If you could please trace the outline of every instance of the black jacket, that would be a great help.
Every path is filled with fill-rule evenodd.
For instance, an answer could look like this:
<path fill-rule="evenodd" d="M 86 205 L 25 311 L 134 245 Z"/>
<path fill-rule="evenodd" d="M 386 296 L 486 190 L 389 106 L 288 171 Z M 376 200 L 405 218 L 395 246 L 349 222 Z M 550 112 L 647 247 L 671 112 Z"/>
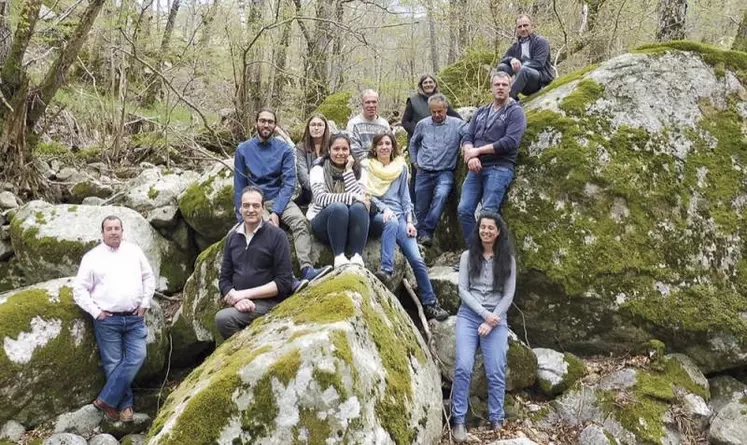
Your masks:
<path fill-rule="evenodd" d="M 276 283 L 278 290 L 278 295 L 272 299 L 280 302 L 292 293 L 292 269 L 289 243 L 285 233 L 282 229 L 265 222 L 256 233 L 247 247 L 245 235 L 237 232 L 235 226 L 227 235 L 224 248 L 219 281 L 221 295 L 225 296 L 232 288 L 238 290 L 248 289 L 264 285 L 272 281 Z"/>
<path fill-rule="evenodd" d="M 427 103 L 428 97 L 421 93 L 417 93 L 409 97 L 407 101 L 401 124 L 408 134 L 408 141 L 412 138 L 417 123 L 425 117 L 430 117 L 431 115 L 429 107 Z M 459 113 L 454 110 L 451 105 L 448 104 L 447 115 L 461 119 L 463 119 Z"/>
<path fill-rule="evenodd" d="M 548 84 L 555 78 L 555 72 L 552 65 L 549 42 L 544 38 L 534 33 L 529 36 L 530 42 L 529 49 L 531 57 L 529 60 L 522 60 L 522 55 L 521 44 L 518 39 L 506 52 L 500 62 L 510 65 L 510 59 L 515 58 L 522 61 L 522 66 L 526 66 L 537 70 L 541 76 L 541 83 L 543 86 Z"/>

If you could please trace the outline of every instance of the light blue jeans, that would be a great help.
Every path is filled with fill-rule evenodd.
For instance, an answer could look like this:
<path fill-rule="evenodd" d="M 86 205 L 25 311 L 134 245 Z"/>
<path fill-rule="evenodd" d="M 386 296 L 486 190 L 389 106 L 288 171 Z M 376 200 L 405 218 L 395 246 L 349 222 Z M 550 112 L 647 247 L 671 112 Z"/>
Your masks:
<path fill-rule="evenodd" d="M 94 319 L 94 331 L 100 354 L 101 361 L 107 381 L 99 394 L 98 398 L 108 405 L 120 410 L 133 407 L 134 400 L 131 385 L 135 378 L 147 355 L 146 346 L 147 328 L 144 321 L 144 317 L 133 315 L 129 316 L 113 315 L 102 320 Z"/>
<path fill-rule="evenodd" d="M 475 215 L 476 208 L 482 200 L 482 211 L 492 211 L 498 213 L 505 194 L 513 178 L 513 171 L 509 168 L 498 166 L 483 167 L 478 173 L 468 171 L 462 186 L 462 190 L 457 212 L 462 227 L 465 243 L 469 246 L 469 239 L 472 235 L 476 224 Z"/>
<path fill-rule="evenodd" d="M 470 386 L 476 351 L 479 342 L 483 357 L 488 386 L 488 416 L 491 423 L 504 420 L 504 409 L 506 361 L 506 357 L 508 346 L 508 327 L 505 317 L 486 337 L 479 337 L 477 328 L 484 322 L 483 318 L 463 303 L 458 310 L 455 335 L 456 349 L 455 368 L 452 391 L 452 406 L 451 411 L 454 424 L 464 423 L 468 407 Z"/>

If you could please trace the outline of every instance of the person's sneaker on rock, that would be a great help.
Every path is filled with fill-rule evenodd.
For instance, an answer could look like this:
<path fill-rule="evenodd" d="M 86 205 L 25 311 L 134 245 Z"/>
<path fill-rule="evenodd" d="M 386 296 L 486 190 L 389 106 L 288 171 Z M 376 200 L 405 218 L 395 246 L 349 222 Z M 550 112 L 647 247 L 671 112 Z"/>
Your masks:
<path fill-rule="evenodd" d="M 292 284 L 292 292 L 293 294 L 298 293 L 302 291 L 308 286 L 309 282 L 309 280 L 305 279 L 299 280 L 295 278 L 294 277 Z"/>
<path fill-rule="evenodd" d="M 303 279 L 307 280 L 312 283 L 318 280 L 333 270 L 333 266 L 328 265 L 317 269 L 310 266 L 303 268 L 301 275 Z"/>
<path fill-rule="evenodd" d="M 441 308 L 438 303 L 427 305 L 423 306 L 424 313 L 427 320 L 434 319 L 439 320 L 437 321 L 442 321 L 448 318 L 449 316 L 448 312 Z"/>

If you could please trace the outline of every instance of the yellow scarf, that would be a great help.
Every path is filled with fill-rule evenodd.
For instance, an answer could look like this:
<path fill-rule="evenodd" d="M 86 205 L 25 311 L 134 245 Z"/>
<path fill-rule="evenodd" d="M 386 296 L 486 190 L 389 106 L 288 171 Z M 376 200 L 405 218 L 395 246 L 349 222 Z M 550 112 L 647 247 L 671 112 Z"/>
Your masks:
<path fill-rule="evenodd" d="M 405 165 L 404 158 L 398 157 L 393 160 L 388 165 L 384 166 L 381 162 L 374 158 L 367 159 L 364 165 L 368 170 L 366 190 L 370 195 L 378 197 L 386 193 L 393 181 L 397 179 L 401 174 Z"/>

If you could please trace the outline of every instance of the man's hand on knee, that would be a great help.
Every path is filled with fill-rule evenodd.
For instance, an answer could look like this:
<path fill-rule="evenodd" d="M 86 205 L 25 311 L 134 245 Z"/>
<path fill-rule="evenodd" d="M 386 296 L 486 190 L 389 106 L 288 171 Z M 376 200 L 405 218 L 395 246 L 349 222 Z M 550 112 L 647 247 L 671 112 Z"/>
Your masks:
<path fill-rule="evenodd" d="M 238 310 L 240 312 L 251 312 L 255 309 L 255 305 L 252 300 L 246 299 L 242 299 L 237 302 L 234 306 L 234 308 Z"/>

